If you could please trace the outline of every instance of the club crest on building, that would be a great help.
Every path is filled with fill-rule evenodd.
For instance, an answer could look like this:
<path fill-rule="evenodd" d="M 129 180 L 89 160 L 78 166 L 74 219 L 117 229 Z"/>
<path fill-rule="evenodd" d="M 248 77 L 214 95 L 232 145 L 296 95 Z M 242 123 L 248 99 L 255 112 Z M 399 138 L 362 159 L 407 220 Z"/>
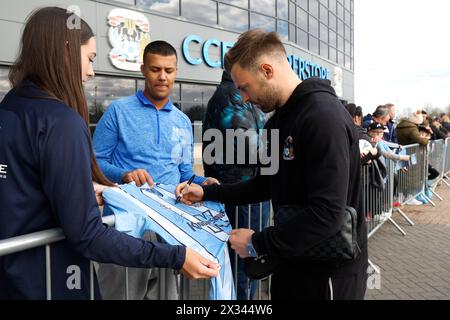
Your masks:
<path fill-rule="evenodd" d="M 294 153 L 293 142 L 293 138 L 290 136 L 288 136 L 285 140 L 284 146 L 283 149 L 283 159 L 286 160 L 294 160 L 295 156 Z"/>
<path fill-rule="evenodd" d="M 109 56 L 112 63 L 118 69 L 130 71 L 140 71 L 140 67 L 142 63 L 142 54 L 147 44 L 151 41 L 149 32 L 150 30 L 149 20 L 142 14 L 134 11 L 123 9 L 112 9 L 108 16 L 108 24 L 110 27 L 108 33 L 109 41 L 113 49 L 110 51 Z"/>

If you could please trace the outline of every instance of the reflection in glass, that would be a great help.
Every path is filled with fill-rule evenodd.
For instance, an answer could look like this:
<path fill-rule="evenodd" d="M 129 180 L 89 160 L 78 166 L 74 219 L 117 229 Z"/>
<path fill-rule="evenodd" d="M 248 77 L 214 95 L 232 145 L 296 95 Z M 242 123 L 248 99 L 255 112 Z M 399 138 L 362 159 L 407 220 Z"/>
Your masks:
<path fill-rule="evenodd" d="M 275 16 L 275 0 L 250 0 L 250 6 L 251 10 L 256 11 L 256 12 L 266 14 L 271 16 Z"/>
<path fill-rule="evenodd" d="M 288 0 L 278 0 L 277 3 L 277 17 L 283 19 L 288 19 Z"/>
<path fill-rule="evenodd" d="M 209 100 L 212 96 L 215 90 L 215 86 L 202 85 L 192 84 L 187 84 L 183 83 L 181 87 L 181 103 L 182 111 L 189 117 L 192 122 L 197 121 L 202 121 L 205 113 L 207 104 Z"/>
<path fill-rule="evenodd" d="M 222 4 L 219 3 L 219 25 L 220 25 L 226 28 L 232 29 L 243 32 L 248 30 L 248 11 L 241 9 Z"/>
<path fill-rule="evenodd" d="M 280 36 L 282 41 L 288 41 L 289 36 L 288 23 L 287 21 L 277 20 L 277 31 Z"/>
<path fill-rule="evenodd" d="M 196 22 L 204 23 L 213 25 L 217 24 L 217 4 L 215 1 L 195 0 L 182 0 L 181 15 L 188 18 L 192 19 Z"/>
<path fill-rule="evenodd" d="M 250 13 L 250 27 L 251 29 L 255 28 L 259 28 L 263 29 L 267 31 L 275 31 L 275 19 L 269 17 L 254 13 Z"/>
<path fill-rule="evenodd" d="M 11 88 L 10 85 L 8 78 L 9 68 L 6 68 L 0 67 L 0 101 L 1 101 Z"/>
<path fill-rule="evenodd" d="M 92 124 L 96 124 L 99 120 L 105 111 L 113 101 L 134 94 L 136 87 L 136 81 L 133 79 L 129 79 L 110 77 L 97 76 L 85 84 L 85 93 L 88 105 L 90 122 Z"/>
<path fill-rule="evenodd" d="M 148 9 L 154 10 L 177 16 L 179 15 L 179 0 L 136 0 L 136 6 L 141 7 Z"/>
<path fill-rule="evenodd" d="M 344 38 L 338 35 L 338 39 L 337 40 L 338 44 L 337 47 L 339 51 L 344 51 Z"/>
<path fill-rule="evenodd" d="M 241 7 L 247 9 L 248 9 L 249 0 L 222 0 L 220 1 L 226 3 Z"/>

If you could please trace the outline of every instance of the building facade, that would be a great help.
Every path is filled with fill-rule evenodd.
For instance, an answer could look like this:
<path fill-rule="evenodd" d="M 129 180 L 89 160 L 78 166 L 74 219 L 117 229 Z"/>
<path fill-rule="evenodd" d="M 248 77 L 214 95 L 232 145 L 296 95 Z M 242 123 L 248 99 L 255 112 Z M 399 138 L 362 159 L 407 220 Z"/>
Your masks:
<path fill-rule="evenodd" d="M 89 23 L 97 37 L 97 57 L 94 66 L 97 76 L 86 84 L 86 94 L 90 111 L 91 122 L 94 126 L 112 100 L 127 96 L 144 87 L 144 82 L 139 70 L 143 48 L 150 40 L 166 40 L 176 48 L 178 53 L 178 74 L 172 97 L 173 102 L 195 122 L 201 121 L 208 102 L 221 78 L 224 54 L 233 45 L 240 33 L 253 28 L 262 28 L 269 31 L 277 31 L 283 39 L 292 68 L 303 79 L 314 76 L 330 79 L 341 101 L 354 101 L 353 0 L 118 0 L 112 1 L 94 0 L 13 0 L 0 1 L 0 36 L 2 43 L 0 50 L 0 100 L 9 89 L 8 71 L 16 56 L 22 29 L 28 15 L 36 8 L 51 5 L 62 7 L 78 14 Z M 75 19 L 67 24 L 76 27 Z"/>

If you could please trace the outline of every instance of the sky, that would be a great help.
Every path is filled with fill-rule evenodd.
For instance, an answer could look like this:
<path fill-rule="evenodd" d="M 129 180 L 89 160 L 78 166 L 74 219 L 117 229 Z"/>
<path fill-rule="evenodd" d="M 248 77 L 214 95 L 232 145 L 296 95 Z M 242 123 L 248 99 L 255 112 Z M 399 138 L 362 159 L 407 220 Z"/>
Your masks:
<path fill-rule="evenodd" d="M 450 104 L 450 0 L 354 0 L 355 64 L 355 104 L 362 106 L 365 114 L 373 112 L 378 105 L 390 102 L 397 106 L 398 113 L 406 115 L 414 110 L 427 106 L 427 109 L 438 108 L 447 111 Z"/>

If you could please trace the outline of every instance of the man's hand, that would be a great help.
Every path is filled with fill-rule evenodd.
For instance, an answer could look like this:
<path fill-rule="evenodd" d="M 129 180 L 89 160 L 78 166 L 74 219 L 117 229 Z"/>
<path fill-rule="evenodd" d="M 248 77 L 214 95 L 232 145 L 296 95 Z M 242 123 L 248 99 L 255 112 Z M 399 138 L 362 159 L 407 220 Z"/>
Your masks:
<path fill-rule="evenodd" d="M 128 172 L 123 175 L 122 180 L 125 183 L 129 183 L 134 181 L 138 187 L 139 187 L 146 183 L 146 181 L 149 185 L 151 189 L 152 188 L 154 184 L 153 180 L 149 173 L 144 169 L 139 169 L 132 171 Z"/>
<path fill-rule="evenodd" d="M 183 275 L 189 278 L 196 279 L 201 279 L 213 277 L 217 276 L 220 268 L 220 265 L 207 259 L 203 257 L 193 250 L 189 248 L 186 248 L 186 254 L 185 261 L 180 271 Z"/>
<path fill-rule="evenodd" d="M 229 241 L 231 245 L 231 248 L 242 258 L 246 258 L 250 256 L 247 249 L 247 245 L 251 243 L 251 238 L 255 231 L 250 229 L 233 229 L 230 234 Z"/>
<path fill-rule="evenodd" d="M 97 202 L 99 206 L 102 206 L 104 204 L 103 201 L 102 194 L 105 189 L 109 188 L 109 186 L 102 185 L 97 183 L 98 182 L 93 182 L 93 185 Z"/>
<path fill-rule="evenodd" d="M 176 197 L 177 197 L 181 194 L 183 195 L 182 196 L 180 200 L 181 202 L 187 205 L 191 205 L 194 203 L 199 202 L 203 199 L 204 193 L 202 187 L 196 184 L 192 183 L 191 185 L 187 185 L 187 182 L 184 182 L 176 186 Z"/>
<path fill-rule="evenodd" d="M 220 184 L 220 183 L 217 179 L 212 177 L 208 177 L 202 184 L 203 185 L 207 185 Z"/>

